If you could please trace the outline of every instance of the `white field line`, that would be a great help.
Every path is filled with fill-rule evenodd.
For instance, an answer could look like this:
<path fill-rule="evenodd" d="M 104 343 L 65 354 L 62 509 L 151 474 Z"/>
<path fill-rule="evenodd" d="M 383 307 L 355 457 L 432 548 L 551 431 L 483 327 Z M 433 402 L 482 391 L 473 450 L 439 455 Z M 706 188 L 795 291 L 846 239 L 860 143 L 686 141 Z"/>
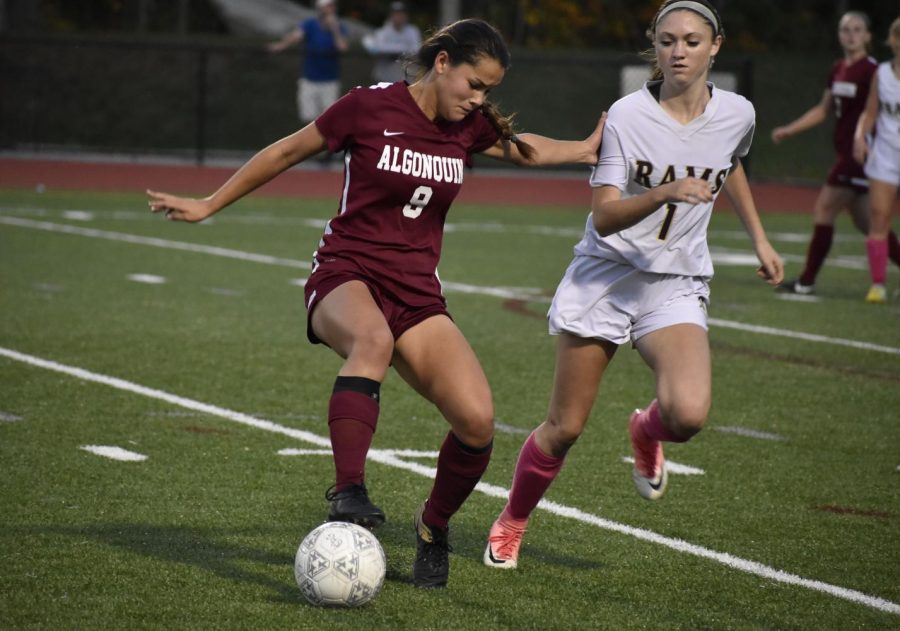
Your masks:
<path fill-rule="evenodd" d="M 669 474 L 692 475 L 705 475 L 705 471 L 702 469 L 679 463 L 666 459 L 665 466 Z M 630 464 L 634 464 L 634 457 L 626 456 L 622 457 L 622 461 Z"/>
<path fill-rule="evenodd" d="M 128 234 L 12 217 L 0 216 L 0 224 L 124 242 L 187 251 L 291 268 L 310 269 L 311 264 L 307 262 L 264 255 L 217 247 Z M 709 318 L 710 325 L 756 333 L 848 347 L 858 349 L 900 355 L 900 348 L 886 346 L 852 340 L 749 324 L 714 318 Z M 442 282 L 443 289 L 464 293 L 540 302 L 550 302 L 549 298 L 539 295 L 540 290 L 536 288 L 490 287 L 462 283 Z"/>
<path fill-rule="evenodd" d="M 96 455 L 119 461 L 128 462 L 139 462 L 147 460 L 148 456 L 121 448 L 116 446 L 88 445 L 82 445 L 80 449 L 87 451 Z"/>
<path fill-rule="evenodd" d="M 139 273 L 137 274 L 131 274 L 127 275 L 128 279 L 135 282 L 147 284 L 165 284 L 168 280 L 164 277 L 151 274 L 143 274 Z"/>
<path fill-rule="evenodd" d="M 764 440 L 777 441 L 783 441 L 788 440 L 783 436 L 777 434 L 736 426 L 715 426 L 711 428 L 717 432 L 727 433 Z"/>
<path fill-rule="evenodd" d="M 308 449 L 286 448 L 278 451 L 277 454 L 284 456 L 308 456 L 312 455 L 325 456 L 332 456 L 332 449 Z"/>
<path fill-rule="evenodd" d="M 302 261 L 252 253 L 225 248 L 130 234 L 34 220 L 0 216 L 0 223 L 14 226 L 115 241 L 183 251 L 206 254 L 245 261 L 303 269 L 311 269 L 311 263 Z"/>
<path fill-rule="evenodd" d="M 864 342 L 788 330 L 765 326 L 748 324 L 715 318 L 708 319 L 710 325 L 768 335 L 784 337 L 814 342 L 845 346 L 861 350 L 868 350 L 891 354 L 900 355 L 900 348 L 885 346 Z"/>
<path fill-rule="evenodd" d="M 882 611 L 900 615 L 900 605 L 891 601 L 846 588 L 819 581 L 808 579 L 726 553 L 722 553 L 648 530 L 619 523 L 567 506 L 541 499 L 538 507 L 556 515 L 660 545 L 676 551 L 711 560 L 731 568 L 777 582 L 806 588 Z M 267 431 L 291 437 L 324 448 L 330 445 L 330 439 L 306 431 L 290 428 L 245 414 L 140 385 L 121 379 L 100 374 L 0 347 L 0 355 L 19 362 L 65 374 L 87 381 L 110 386 L 115 388 Z M 403 460 L 397 455 L 405 450 L 385 450 L 373 449 L 367 454 L 370 460 L 432 478 L 436 475 L 434 468 Z M 508 489 L 482 482 L 475 487 L 478 491 L 492 497 L 503 499 L 508 498 Z"/>

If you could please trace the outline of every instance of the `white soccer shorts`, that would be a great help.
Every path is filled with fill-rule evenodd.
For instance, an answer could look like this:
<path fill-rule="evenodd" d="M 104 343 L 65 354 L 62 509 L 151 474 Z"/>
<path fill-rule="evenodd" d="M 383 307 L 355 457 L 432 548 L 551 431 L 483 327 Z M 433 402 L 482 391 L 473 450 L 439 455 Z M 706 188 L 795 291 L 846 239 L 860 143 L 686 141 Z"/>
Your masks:
<path fill-rule="evenodd" d="M 583 338 L 605 339 L 617 344 L 635 341 L 650 332 L 677 324 L 692 323 L 708 330 L 707 311 L 709 300 L 709 285 L 705 278 L 643 272 L 629 265 L 590 256 L 575 256 L 558 287 L 548 314 L 550 334 L 557 335 L 564 332 Z"/>
<path fill-rule="evenodd" d="M 886 142 L 882 141 L 876 136 L 868 155 L 865 166 L 865 172 L 868 178 L 878 180 L 896 186 L 900 185 L 900 151 L 892 147 Z"/>

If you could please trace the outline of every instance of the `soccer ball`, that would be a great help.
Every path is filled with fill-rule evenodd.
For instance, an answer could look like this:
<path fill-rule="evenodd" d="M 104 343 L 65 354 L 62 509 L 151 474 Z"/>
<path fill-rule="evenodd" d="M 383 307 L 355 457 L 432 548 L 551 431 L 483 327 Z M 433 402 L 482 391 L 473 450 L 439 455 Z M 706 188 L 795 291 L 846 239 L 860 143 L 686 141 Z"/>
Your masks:
<path fill-rule="evenodd" d="M 386 568 L 384 552 L 376 537 L 369 531 L 358 525 L 342 522 L 327 522 L 314 529 L 301 542 L 295 558 L 295 578 L 302 594 L 311 604 L 318 605 L 355 607 L 365 604 L 377 596 L 383 585 Z"/>

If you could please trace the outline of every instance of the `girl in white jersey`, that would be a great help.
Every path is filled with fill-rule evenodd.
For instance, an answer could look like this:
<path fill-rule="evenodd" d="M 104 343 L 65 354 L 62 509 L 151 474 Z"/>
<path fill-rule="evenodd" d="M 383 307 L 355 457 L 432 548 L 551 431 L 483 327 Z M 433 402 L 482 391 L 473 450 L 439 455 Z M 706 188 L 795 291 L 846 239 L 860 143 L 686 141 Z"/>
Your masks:
<path fill-rule="evenodd" d="M 666 0 L 647 31 L 655 52 L 655 80 L 615 103 L 609 112 L 599 160 L 592 176 L 593 199 L 584 237 L 575 249 L 575 256 L 558 288 L 549 313 L 550 333 L 559 335 L 554 386 L 547 418 L 525 441 L 516 468 L 508 503 L 491 528 L 483 562 L 492 568 L 514 568 L 529 516 L 560 469 L 567 453 L 584 429 L 601 379 L 618 347 L 630 340 L 655 374 L 657 399 L 631 416 L 629 427 L 635 458 L 633 478 L 640 495 L 651 500 L 661 496 L 668 482 L 661 441 L 686 442 L 703 427 L 710 404 L 711 374 L 706 311 L 712 267 L 705 234 L 716 195 L 724 188 L 750 236 L 761 264 L 758 274 L 774 286 L 783 279 L 783 264 L 765 236 L 739 158 L 748 152 L 754 127 L 754 109 L 742 96 L 720 90 L 707 81 L 708 70 L 724 39 L 717 11 L 705 1 Z"/>
<path fill-rule="evenodd" d="M 868 303 L 885 303 L 887 299 L 885 284 L 892 207 L 900 184 L 900 18 L 896 18 L 891 25 L 887 42 L 893 52 L 893 59 L 880 64 L 872 80 L 866 107 L 858 122 L 854 139 L 854 158 L 865 165 L 865 171 L 870 183 L 870 228 L 866 244 L 872 284 L 865 298 Z M 876 136 L 870 147 L 867 142 L 867 138 L 875 126 Z"/>

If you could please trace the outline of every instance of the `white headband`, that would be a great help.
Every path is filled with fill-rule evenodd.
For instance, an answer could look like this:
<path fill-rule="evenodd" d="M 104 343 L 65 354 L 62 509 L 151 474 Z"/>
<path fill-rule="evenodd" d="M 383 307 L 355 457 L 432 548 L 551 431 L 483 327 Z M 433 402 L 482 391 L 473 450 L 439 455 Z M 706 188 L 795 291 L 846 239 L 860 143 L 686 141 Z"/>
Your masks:
<path fill-rule="evenodd" d="M 654 29 L 656 28 L 663 17 L 672 11 L 680 9 L 686 9 L 694 11 L 706 18 L 713 26 L 714 32 L 714 36 L 718 35 L 719 29 L 719 23 L 714 13 L 706 6 L 699 2 L 688 0 L 681 0 L 668 5 L 659 14 L 654 25 Z"/>

